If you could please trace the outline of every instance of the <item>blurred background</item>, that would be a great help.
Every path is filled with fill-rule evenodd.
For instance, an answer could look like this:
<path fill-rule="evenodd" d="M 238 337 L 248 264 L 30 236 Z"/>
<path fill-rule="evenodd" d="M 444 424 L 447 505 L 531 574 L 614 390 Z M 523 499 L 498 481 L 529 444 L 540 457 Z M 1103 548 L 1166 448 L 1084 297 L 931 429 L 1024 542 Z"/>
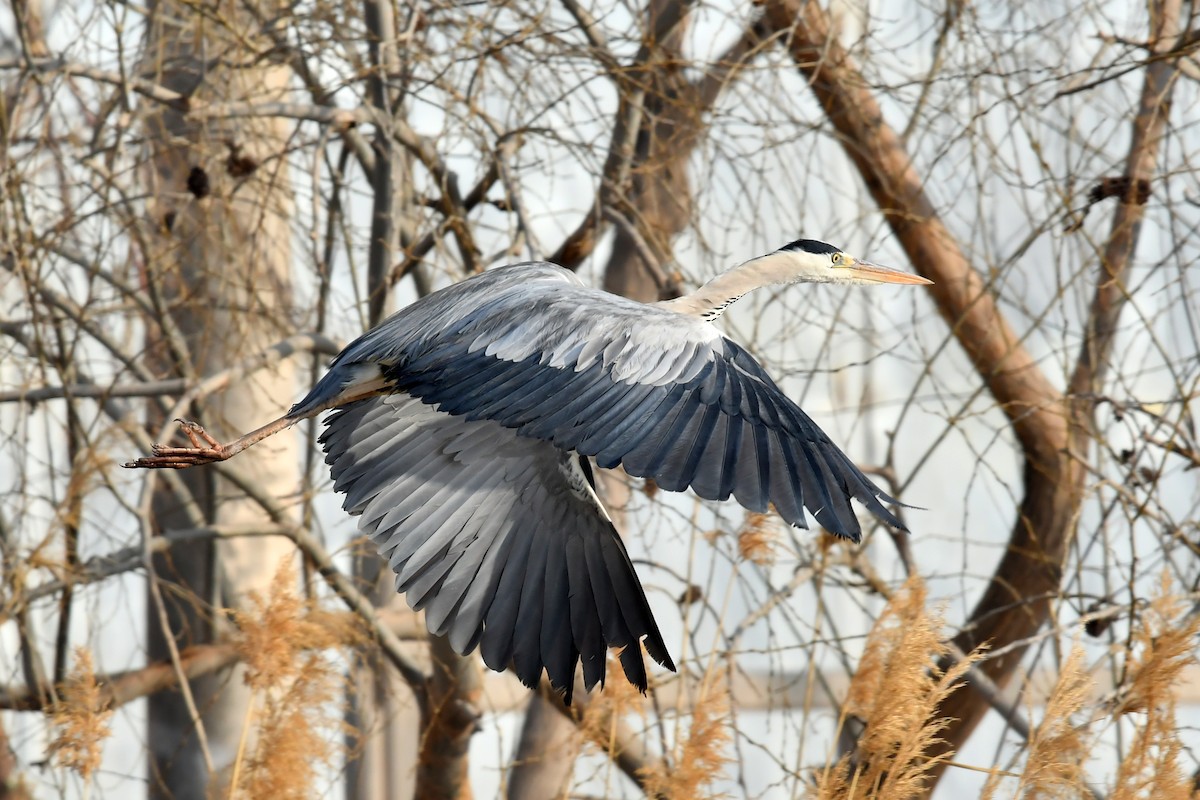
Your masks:
<path fill-rule="evenodd" d="M 650 797 L 1192 797 L 1200 764 L 1200 676 L 1193 658 L 1200 619 L 1197 263 L 1200 219 L 1197 7 L 1181 0 L 1066 2 L 559 0 L 498 2 L 10 1 L 0 21 L 0 798 L 205 797 L 463 798 Z M 283 414 L 345 343 L 413 299 L 494 265 L 547 258 L 603 288 L 648 302 L 673 297 L 732 265 L 804 236 L 932 279 L 932 288 L 788 286 L 743 298 L 720 323 L 884 489 L 904 500 L 911 536 L 870 527 L 861 547 L 611 473 L 602 482 L 680 672 L 656 671 L 646 698 L 615 681 L 570 708 L 430 639 L 339 505 L 308 422 L 222 464 L 175 473 L 121 470 L 189 417 L 224 441 Z"/>

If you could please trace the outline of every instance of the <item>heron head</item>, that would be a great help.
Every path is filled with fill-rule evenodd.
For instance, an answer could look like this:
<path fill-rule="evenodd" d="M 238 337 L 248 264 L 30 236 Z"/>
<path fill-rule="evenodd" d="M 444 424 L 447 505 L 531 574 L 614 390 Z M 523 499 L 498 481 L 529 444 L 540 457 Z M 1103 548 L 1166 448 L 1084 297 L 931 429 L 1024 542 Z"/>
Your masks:
<path fill-rule="evenodd" d="M 880 265 L 851 256 L 838 248 L 821 241 L 806 239 L 799 239 L 786 245 L 770 255 L 788 275 L 788 282 L 811 282 L 862 285 L 889 284 L 923 285 L 933 283 L 920 276 Z"/>

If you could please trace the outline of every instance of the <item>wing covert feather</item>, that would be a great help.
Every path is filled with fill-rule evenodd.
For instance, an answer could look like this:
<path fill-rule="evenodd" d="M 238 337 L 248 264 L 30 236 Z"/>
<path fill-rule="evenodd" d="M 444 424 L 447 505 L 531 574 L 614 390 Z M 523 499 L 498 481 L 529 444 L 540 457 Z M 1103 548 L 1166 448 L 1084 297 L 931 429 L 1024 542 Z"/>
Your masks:
<path fill-rule="evenodd" d="M 862 532 L 848 497 L 854 497 L 890 526 L 904 527 L 881 503 L 897 503 L 873 484 L 777 386 L 749 353 L 724 337 L 710 323 L 657 306 L 641 304 L 582 285 L 575 275 L 551 264 L 536 262 L 490 270 L 410 305 L 348 347 L 310 395 L 293 410 L 299 414 L 330 398 L 366 365 L 375 365 L 392 387 L 468 420 L 493 420 L 525 437 L 545 440 L 560 449 L 594 456 L 602 467 L 621 465 L 629 472 L 676 491 L 689 487 L 708 500 L 731 496 L 755 511 L 773 502 L 787 522 L 806 527 L 804 506 L 832 533 L 857 540 Z M 705 438 L 725 432 L 725 451 L 714 450 Z M 720 459 L 719 471 L 698 460 Z"/>

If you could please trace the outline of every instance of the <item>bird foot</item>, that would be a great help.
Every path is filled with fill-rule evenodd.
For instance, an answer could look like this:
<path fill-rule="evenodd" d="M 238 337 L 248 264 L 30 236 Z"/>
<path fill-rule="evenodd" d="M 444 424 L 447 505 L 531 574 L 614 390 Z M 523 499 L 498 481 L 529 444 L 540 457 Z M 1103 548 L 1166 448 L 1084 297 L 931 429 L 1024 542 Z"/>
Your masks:
<path fill-rule="evenodd" d="M 152 448 L 153 456 L 139 458 L 123 464 L 125 468 L 178 469 L 225 460 L 232 454 L 197 423 L 179 419 L 180 428 L 191 443 L 192 447 L 174 447 L 155 443 Z"/>

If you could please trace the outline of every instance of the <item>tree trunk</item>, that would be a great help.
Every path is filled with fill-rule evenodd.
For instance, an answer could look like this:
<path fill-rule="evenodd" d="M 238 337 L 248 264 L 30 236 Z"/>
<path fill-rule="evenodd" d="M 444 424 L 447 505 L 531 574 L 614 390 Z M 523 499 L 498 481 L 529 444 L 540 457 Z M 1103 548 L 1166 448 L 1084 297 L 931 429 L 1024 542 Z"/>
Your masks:
<path fill-rule="evenodd" d="M 421 714 L 410 688 L 391 665 L 373 653 L 355 668 L 355 688 L 348 700 L 349 722 L 362 738 L 362 749 L 348 766 L 346 780 L 347 800 L 387 800 L 412 797 L 418 790 L 421 742 L 428 740 Z M 412 241 L 420 212 L 413 207 L 412 156 L 397 143 L 393 130 L 380 127 L 373 140 L 375 166 L 372 178 L 373 200 L 367 274 L 368 328 L 378 324 L 392 311 L 388 275 L 398 256 Z M 380 120 L 404 120 L 403 81 L 405 55 L 396 49 L 397 23 L 392 5 L 374 0 L 363 0 L 364 21 L 368 31 L 368 52 L 372 69 L 367 79 L 369 101 L 380 111 Z M 395 591 L 393 573 L 369 544 L 355 557 L 355 574 L 364 586 L 372 587 L 371 598 L 378 609 L 395 608 L 408 612 L 406 599 Z M 428 646 L 423 642 L 416 646 L 424 651 Z"/>
<path fill-rule="evenodd" d="M 507 797 L 511 800 L 557 800 L 568 796 L 575 765 L 583 743 L 583 738 L 576 721 L 559 711 L 554 704 L 539 692 L 534 692 L 530 698 L 517 748 L 507 782 Z"/>
<path fill-rule="evenodd" d="M 965 652 L 985 642 L 998 649 L 1032 637 L 1049 619 L 1051 599 L 1059 592 L 1063 562 L 1073 539 L 1084 490 L 1092 402 L 1088 394 L 1072 401 L 1053 386 L 1007 322 L 982 276 L 975 270 L 937 214 L 898 135 L 886 122 L 867 82 L 831 32 L 828 17 L 818 4 L 809 0 L 777 0 L 767 6 L 766 19 L 775 31 L 784 35 L 795 64 L 804 73 L 847 153 L 914 266 L 934 283 L 929 290 L 939 310 L 1008 419 L 1024 453 L 1024 494 L 1003 558 L 955 643 Z M 1122 204 L 1104 258 L 1081 359 L 1071 383 L 1072 392 L 1095 392 L 1111 350 L 1116 317 L 1126 296 L 1123 279 L 1142 214 L 1141 205 Z M 1129 177 L 1150 177 L 1169 103 L 1173 67 L 1168 60 L 1150 61 L 1128 166 Z M 939 751 L 959 750 L 989 707 L 968 682 L 949 697 L 940 712 L 955 721 L 944 731 Z M 1178 0 L 1167 0 L 1154 8 L 1155 50 L 1167 52 L 1177 34 Z M 1004 686 L 1013 675 L 1027 648 L 1015 647 L 1000 657 L 983 660 L 978 667 L 998 685 Z"/>
<path fill-rule="evenodd" d="M 292 333 L 289 273 L 292 205 L 285 150 L 288 126 L 270 118 L 194 123 L 175 111 L 163 110 L 146 120 L 152 160 L 145 282 L 170 324 L 149 330 L 149 359 L 162 375 L 194 378 L 215 372 Z M 238 606 L 247 591 L 265 589 L 278 566 L 294 551 L 288 540 L 277 537 L 248 537 L 176 546 L 153 563 L 163 591 L 151 590 L 148 632 L 150 660 L 170 658 L 172 649 L 216 640 L 228 623 L 221 609 Z M 150 797 L 200 800 L 224 792 L 250 702 L 238 671 L 233 668 L 189 682 L 203 730 L 199 730 L 185 694 L 159 693 L 149 701 Z M 244 51 L 241 36 L 253 42 L 253 22 L 238 32 L 223 29 L 184 4 L 165 3 L 154 9 L 141 70 L 159 84 L 204 103 L 284 100 L 288 71 Z M 297 391 L 292 366 L 284 362 L 205 401 L 178 410 L 181 415 L 200 419 L 213 436 L 226 440 L 285 412 Z M 179 473 L 191 496 L 183 499 L 160 487 L 154 498 L 154 523 L 158 532 L 194 525 L 197 512 L 205 524 L 244 525 L 265 522 L 266 517 L 213 469 Z M 238 464 L 271 496 L 286 497 L 298 488 L 299 442 L 287 431 L 243 455 Z M 237 24 L 237 18 L 221 17 L 225 24 Z"/>
<path fill-rule="evenodd" d="M 625 198 L 612 212 L 622 222 L 616 226 L 612 253 L 604 272 L 604 290 L 646 303 L 664 298 L 660 269 L 668 259 L 671 242 L 691 220 L 690 190 L 687 173 L 690 151 L 701 131 L 701 112 L 691 100 L 695 93 L 676 67 L 656 67 L 648 77 L 644 121 L 638 133 L 631 187 Z M 583 741 L 575 721 L 558 712 L 549 700 L 534 692 L 528 706 L 507 787 L 508 800 L 552 800 L 566 796 Z M 601 471 L 599 487 L 618 530 L 625 531 L 623 511 L 629 500 L 628 484 L 616 472 Z M 683 63 L 681 48 L 688 21 L 687 13 L 661 44 L 664 63 L 678 65 Z M 647 26 L 653 27 L 653 18 L 678 0 L 652 0 Z"/>
<path fill-rule="evenodd" d="M 17 769 L 17 764 L 4 725 L 4 720 L 0 717 L 0 800 L 30 800 L 30 795 L 22 777 Z"/>

